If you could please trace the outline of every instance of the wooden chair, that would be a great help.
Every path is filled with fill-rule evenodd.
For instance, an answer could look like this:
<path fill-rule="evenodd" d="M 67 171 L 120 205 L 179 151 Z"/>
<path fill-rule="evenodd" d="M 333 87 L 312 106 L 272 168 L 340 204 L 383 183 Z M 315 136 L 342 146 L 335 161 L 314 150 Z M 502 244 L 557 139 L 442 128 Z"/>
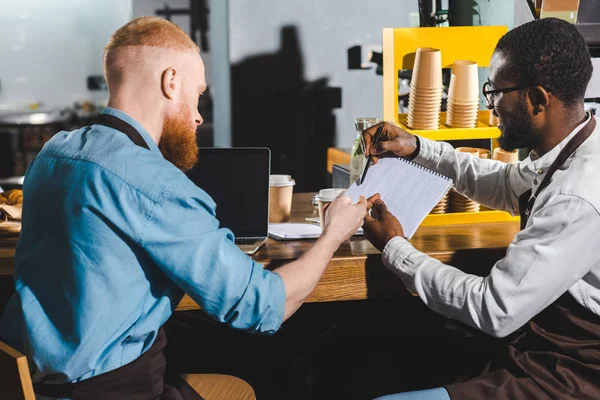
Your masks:
<path fill-rule="evenodd" d="M 35 396 L 32 383 L 26 356 L 20 353 L 0 340 L 0 400 L 35 400 Z M 256 400 L 254 392 L 251 386 L 243 380 L 232 376 L 209 374 L 193 374 L 184 376 L 185 380 L 204 398 L 208 400 L 226 400 L 230 399 L 247 400 Z"/>
<path fill-rule="evenodd" d="M 0 400 L 35 400 L 34 392 L 26 356 L 13 349 L 13 348 L 0 341 Z"/>
<path fill-rule="evenodd" d="M 191 374 L 182 376 L 205 400 L 228 400 L 232 399 L 241 400 L 257 400 L 254 391 L 248 383 L 241 379 L 233 376 L 214 374 Z"/>

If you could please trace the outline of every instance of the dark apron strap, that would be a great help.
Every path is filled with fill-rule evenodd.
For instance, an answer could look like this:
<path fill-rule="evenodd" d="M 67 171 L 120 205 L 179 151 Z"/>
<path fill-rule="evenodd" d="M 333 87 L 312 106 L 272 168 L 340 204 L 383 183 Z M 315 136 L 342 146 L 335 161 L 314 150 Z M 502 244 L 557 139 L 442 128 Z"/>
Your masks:
<path fill-rule="evenodd" d="M 119 118 L 109 114 L 101 114 L 92 121 L 91 125 L 97 124 L 98 125 L 103 125 L 117 130 L 127 135 L 131 139 L 133 143 L 148 150 L 150 150 L 149 146 L 138 131 L 132 126 L 128 123 Z"/>
<path fill-rule="evenodd" d="M 581 146 L 594 130 L 596 126 L 596 118 L 591 114 L 590 120 L 569 142 L 562 150 L 557 157 L 548 170 L 534 196 L 531 196 L 532 190 L 530 189 L 521 195 L 519 197 L 519 209 L 521 221 L 521 229 L 524 229 L 526 225 L 536 199 L 541 191 L 549 185 L 553 175 L 559 168 L 563 166 L 567 159 Z"/>

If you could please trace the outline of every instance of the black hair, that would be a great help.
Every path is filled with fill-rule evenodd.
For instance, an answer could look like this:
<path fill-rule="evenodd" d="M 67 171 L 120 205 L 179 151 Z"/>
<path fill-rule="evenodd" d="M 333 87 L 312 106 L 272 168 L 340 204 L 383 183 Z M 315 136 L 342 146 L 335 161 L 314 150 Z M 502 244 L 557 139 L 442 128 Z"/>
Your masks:
<path fill-rule="evenodd" d="M 590 54 L 584 38 L 573 24 L 557 18 L 545 18 L 524 24 L 513 29 L 503 36 L 498 43 L 495 51 L 503 53 L 507 58 L 507 69 L 504 74 L 504 78 L 513 81 L 520 86 L 542 86 L 560 100 L 567 108 L 584 99 L 586 89 L 593 71 Z"/>

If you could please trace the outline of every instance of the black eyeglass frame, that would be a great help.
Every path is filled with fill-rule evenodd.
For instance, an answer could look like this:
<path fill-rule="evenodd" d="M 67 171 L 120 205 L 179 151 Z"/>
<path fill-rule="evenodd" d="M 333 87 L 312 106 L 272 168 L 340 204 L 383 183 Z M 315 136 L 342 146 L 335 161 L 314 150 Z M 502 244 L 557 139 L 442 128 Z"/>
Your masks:
<path fill-rule="evenodd" d="M 490 100 L 488 96 L 503 93 L 509 93 L 515 91 L 526 89 L 538 86 L 544 87 L 540 85 L 536 85 L 516 86 L 507 88 L 487 90 L 488 87 L 492 87 L 492 85 L 488 80 L 483 84 L 482 91 L 483 95 L 486 100 L 487 106 L 489 109 L 494 108 L 494 104 Z M 545 88 L 544 88 L 548 92 L 552 92 Z"/>

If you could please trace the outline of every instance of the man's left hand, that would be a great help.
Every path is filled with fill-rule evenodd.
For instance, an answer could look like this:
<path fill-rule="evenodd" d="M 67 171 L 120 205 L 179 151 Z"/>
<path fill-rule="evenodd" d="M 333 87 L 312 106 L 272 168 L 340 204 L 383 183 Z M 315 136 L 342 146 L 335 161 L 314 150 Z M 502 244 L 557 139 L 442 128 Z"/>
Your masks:
<path fill-rule="evenodd" d="M 387 243 L 393 238 L 397 236 L 405 237 L 404 236 L 403 228 L 398 220 L 387 208 L 383 200 L 379 199 L 373 201 L 372 214 L 377 216 L 377 219 L 367 214 L 364 221 L 363 228 L 365 236 L 378 250 L 383 251 Z"/>

